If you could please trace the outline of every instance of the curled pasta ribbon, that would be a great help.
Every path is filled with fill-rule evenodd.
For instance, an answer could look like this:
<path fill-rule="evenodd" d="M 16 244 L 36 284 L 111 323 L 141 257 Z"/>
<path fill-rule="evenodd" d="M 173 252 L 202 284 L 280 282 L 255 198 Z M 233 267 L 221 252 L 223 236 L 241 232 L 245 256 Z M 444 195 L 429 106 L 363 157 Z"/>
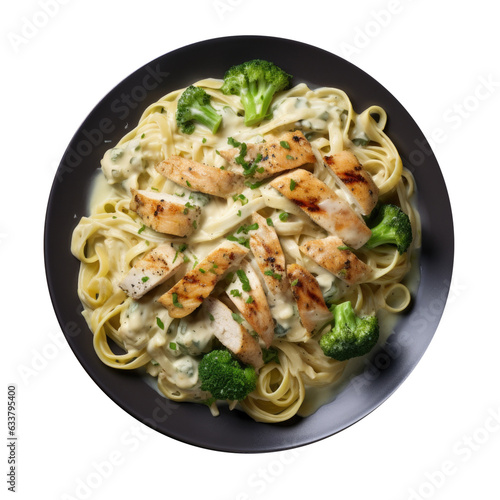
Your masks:
<path fill-rule="evenodd" d="M 300 377 L 294 376 L 287 363 L 280 355 L 280 364 L 273 362 L 267 364 L 260 371 L 255 391 L 250 394 L 241 404 L 242 408 L 253 418 L 258 421 L 269 422 L 279 422 L 287 420 L 296 414 L 304 399 L 305 395 L 305 391 L 304 384 Z"/>
<path fill-rule="evenodd" d="M 392 283 L 381 287 L 379 291 L 380 303 L 380 307 L 392 313 L 397 313 L 401 312 L 407 308 L 411 301 L 411 294 L 408 288 L 403 283 Z"/>

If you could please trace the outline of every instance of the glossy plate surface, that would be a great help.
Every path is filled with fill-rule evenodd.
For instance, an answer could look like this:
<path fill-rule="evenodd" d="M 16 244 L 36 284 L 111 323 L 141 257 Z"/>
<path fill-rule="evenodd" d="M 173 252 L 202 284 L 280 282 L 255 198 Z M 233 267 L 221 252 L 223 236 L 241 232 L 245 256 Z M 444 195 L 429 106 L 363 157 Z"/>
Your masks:
<path fill-rule="evenodd" d="M 322 439 L 342 430 L 364 417 L 389 397 L 416 366 L 436 331 L 447 297 L 451 279 L 454 249 L 453 224 L 448 194 L 439 166 L 422 133 L 409 114 L 391 94 L 371 77 L 345 60 L 323 50 L 295 41 L 269 37 L 242 36 L 214 39 L 187 46 L 162 56 L 136 71 L 113 89 L 92 111 L 74 136 L 63 157 L 54 181 L 47 208 L 44 245 L 47 280 L 56 315 L 69 344 L 83 367 L 102 390 L 121 407 L 139 420 L 166 435 L 181 441 L 209 449 L 236 452 L 256 452 L 275 451 L 303 445 Z M 307 418 L 295 418 L 283 424 L 258 424 L 241 412 L 222 409 L 220 416 L 214 419 L 204 405 L 172 403 L 161 396 L 138 374 L 111 369 L 100 362 L 92 346 L 92 335 L 80 313 L 81 308 L 77 293 L 78 262 L 70 253 L 71 234 L 78 220 L 87 214 L 87 199 L 92 179 L 105 152 L 136 124 L 147 106 L 169 92 L 208 77 L 221 78 L 229 66 L 255 58 L 271 60 L 294 76 L 294 84 L 304 82 L 312 87 L 331 86 L 345 90 L 358 113 L 374 103 L 384 108 L 389 116 L 386 131 L 400 152 L 404 164 L 415 176 L 423 231 L 420 261 L 421 280 L 410 311 L 402 317 L 383 349 L 372 352 L 364 372 L 351 381 L 334 401 L 324 406 Z"/>

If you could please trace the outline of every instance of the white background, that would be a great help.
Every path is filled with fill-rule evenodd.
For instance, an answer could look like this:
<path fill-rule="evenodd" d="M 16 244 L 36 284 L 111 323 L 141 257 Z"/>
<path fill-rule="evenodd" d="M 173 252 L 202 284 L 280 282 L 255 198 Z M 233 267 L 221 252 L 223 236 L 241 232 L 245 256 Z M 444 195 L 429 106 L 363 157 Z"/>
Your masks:
<path fill-rule="evenodd" d="M 499 499 L 500 425 L 498 287 L 500 277 L 495 236 L 498 232 L 499 159 L 500 70 L 498 52 L 500 45 L 497 20 L 487 0 L 466 3 L 427 0 L 333 1 L 193 0 L 181 2 L 156 1 L 26 0 L 4 4 L 1 18 L 2 88 L 2 212 L 0 227 L 2 368 L 3 436 L 6 432 L 7 385 L 14 382 L 18 389 L 18 498 L 90 499 L 202 497 L 206 499 L 336 498 L 340 499 Z M 90 110 L 116 84 L 140 66 L 173 49 L 208 38 L 241 34 L 274 35 L 310 43 L 346 58 L 376 78 L 407 108 L 431 143 L 443 171 L 453 207 L 456 236 L 456 259 L 450 299 L 434 340 L 416 369 L 390 399 L 366 418 L 338 435 L 294 451 L 252 455 L 229 454 L 199 449 L 155 433 L 136 421 L 105 396 L 80 366 L 59 330 L 46 287 L 42 246 L 45 209 L 55 170 L 67 144 Z M 7 447 L 1 445 L 2 494 L 7 490 Z"/>

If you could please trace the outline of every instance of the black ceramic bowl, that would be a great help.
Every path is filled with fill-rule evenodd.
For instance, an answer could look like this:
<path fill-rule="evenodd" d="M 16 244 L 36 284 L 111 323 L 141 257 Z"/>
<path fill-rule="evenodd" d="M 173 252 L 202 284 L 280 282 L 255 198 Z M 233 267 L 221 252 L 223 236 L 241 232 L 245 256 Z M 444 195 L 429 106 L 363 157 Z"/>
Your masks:
<path fill-rule="evenodd" d="M 45 230 L 45 256 L 47 280 L 55 312 L 69 344 L 84 368 L 101 389 L 121 407 L 139 420 L 166 435 L 184 442 L 211 449 L 236 452 L 260 452 L 281 450 L 314 442 L 344 429 L 364 417 L 390 396 L 417 364 L 433 337 L 445 305 L 451 279 L 454 247 L 452 216 L 447 192 L 439 166 L 422 133 L 409 114 L 389 92 L 366 73 L 344 60 L 321 49 L 291 40 L 256 36 L 240 36 L 214 39 L 187 46 L 162 56 L 136 71 L 113 89 L 92 111 L 71 140 L 57 172 L 48 203 Z M 271 60 L 294 76 L 294 83 L 304 82 L 313 87 L 330 86 L 343 89 L 351 99 L 355 110 L 360 111 L 373 104 L 381 105 L 388 113 L 387 132 L 400 152 L 405 166 L 413 172 L 418 188 L 418 204 L 422 221 L 422 246 L 420 260 L 421 281 L 410 312 L 402 316 L 386 345 L 371 354 L 365 370 L 345 387 L 336 399 L 306 418 L 297 417 L 282 424 L 259 424 L 241 412 L 223 409 L 219 417 L 213 418 L 205 406 L 187 403 L 179 404 L 166 400 L 147 384 L 140 374 L 114 370 L 101 363 L 92 347 L 92 334 L 80 313 L 81 308 L 77 294 L 77 277 L 80 263 L 70 254 L 71 234 L 80 217 L 87 215 L 87 198 L 93 176 L 104 153 L 137 123 L 142 112 L 147 106 L 169 92 L 207 77 L 222 77 L 229 66 L 255 58 Z"/>

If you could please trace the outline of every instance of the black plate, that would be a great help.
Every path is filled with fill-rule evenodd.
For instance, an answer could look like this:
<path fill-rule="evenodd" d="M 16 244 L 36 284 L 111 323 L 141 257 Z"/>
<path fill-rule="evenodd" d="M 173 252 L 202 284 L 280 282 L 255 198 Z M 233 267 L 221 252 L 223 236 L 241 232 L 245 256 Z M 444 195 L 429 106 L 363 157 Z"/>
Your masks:
<path fill-rule="evenodd" d="M 160 57 L 133 73 L 109 93 L 93 110 L 72 139 L 57 171 L 48 203 L 45 228 L 45 257 L 48 285 L 56 314 L 69 344 L 86 371 L 106 394 L 137 419 L 166 435 L 184 442 L 211 449 L 236 452 L 260 452 L 281 450 L 314 442 L 342 430 L 364 417 L 389 397 L 415 367 L 433 337 L 445 305 L 451 279 L 454 248 L 453 225 L 448 195 L 439 166 L 422 133 L 409 114 L 389 92 L 366 73 L 344 60 L 323 50 L 295 41 L 269 37 L 240 36 L 214 39 L 187 46 Z M 270 59 L 295 77 L 294 83 L 305 82 L 314 87 L 331 86 L 345 90 L 358 112 L 373 104 L 384 107 L 389 117 L 386 130 L 402 156 L 405 166 L 413 172 L 418 188 L 418 200 L 423 230 L 423 243 L 420 260 L 421 281 L 410 313 L 403 316 L 385 346 L 372 354 L 364 372 L 345 388 L 335 400 L 307 418 L 295 418 L 283 424 L 258 424 L 241 412 L 223 410 L 219 418 L 213 418 L 203 405 L 173 403 L 162 397 L 137 374 L 111 369 L 100 362 L 92 347 L 92 335 L 80 314 L 81 308 L 77 294 L 77 279 L 79 263 L 70 253 L 71 234 L 80 217 L 87 215 L 87 196 L 92 178 L 103 154 L 137 123 L 143 110 L 166 93 L 207 77 L 221 77 L 229 66 L 254 58 Z"/>

